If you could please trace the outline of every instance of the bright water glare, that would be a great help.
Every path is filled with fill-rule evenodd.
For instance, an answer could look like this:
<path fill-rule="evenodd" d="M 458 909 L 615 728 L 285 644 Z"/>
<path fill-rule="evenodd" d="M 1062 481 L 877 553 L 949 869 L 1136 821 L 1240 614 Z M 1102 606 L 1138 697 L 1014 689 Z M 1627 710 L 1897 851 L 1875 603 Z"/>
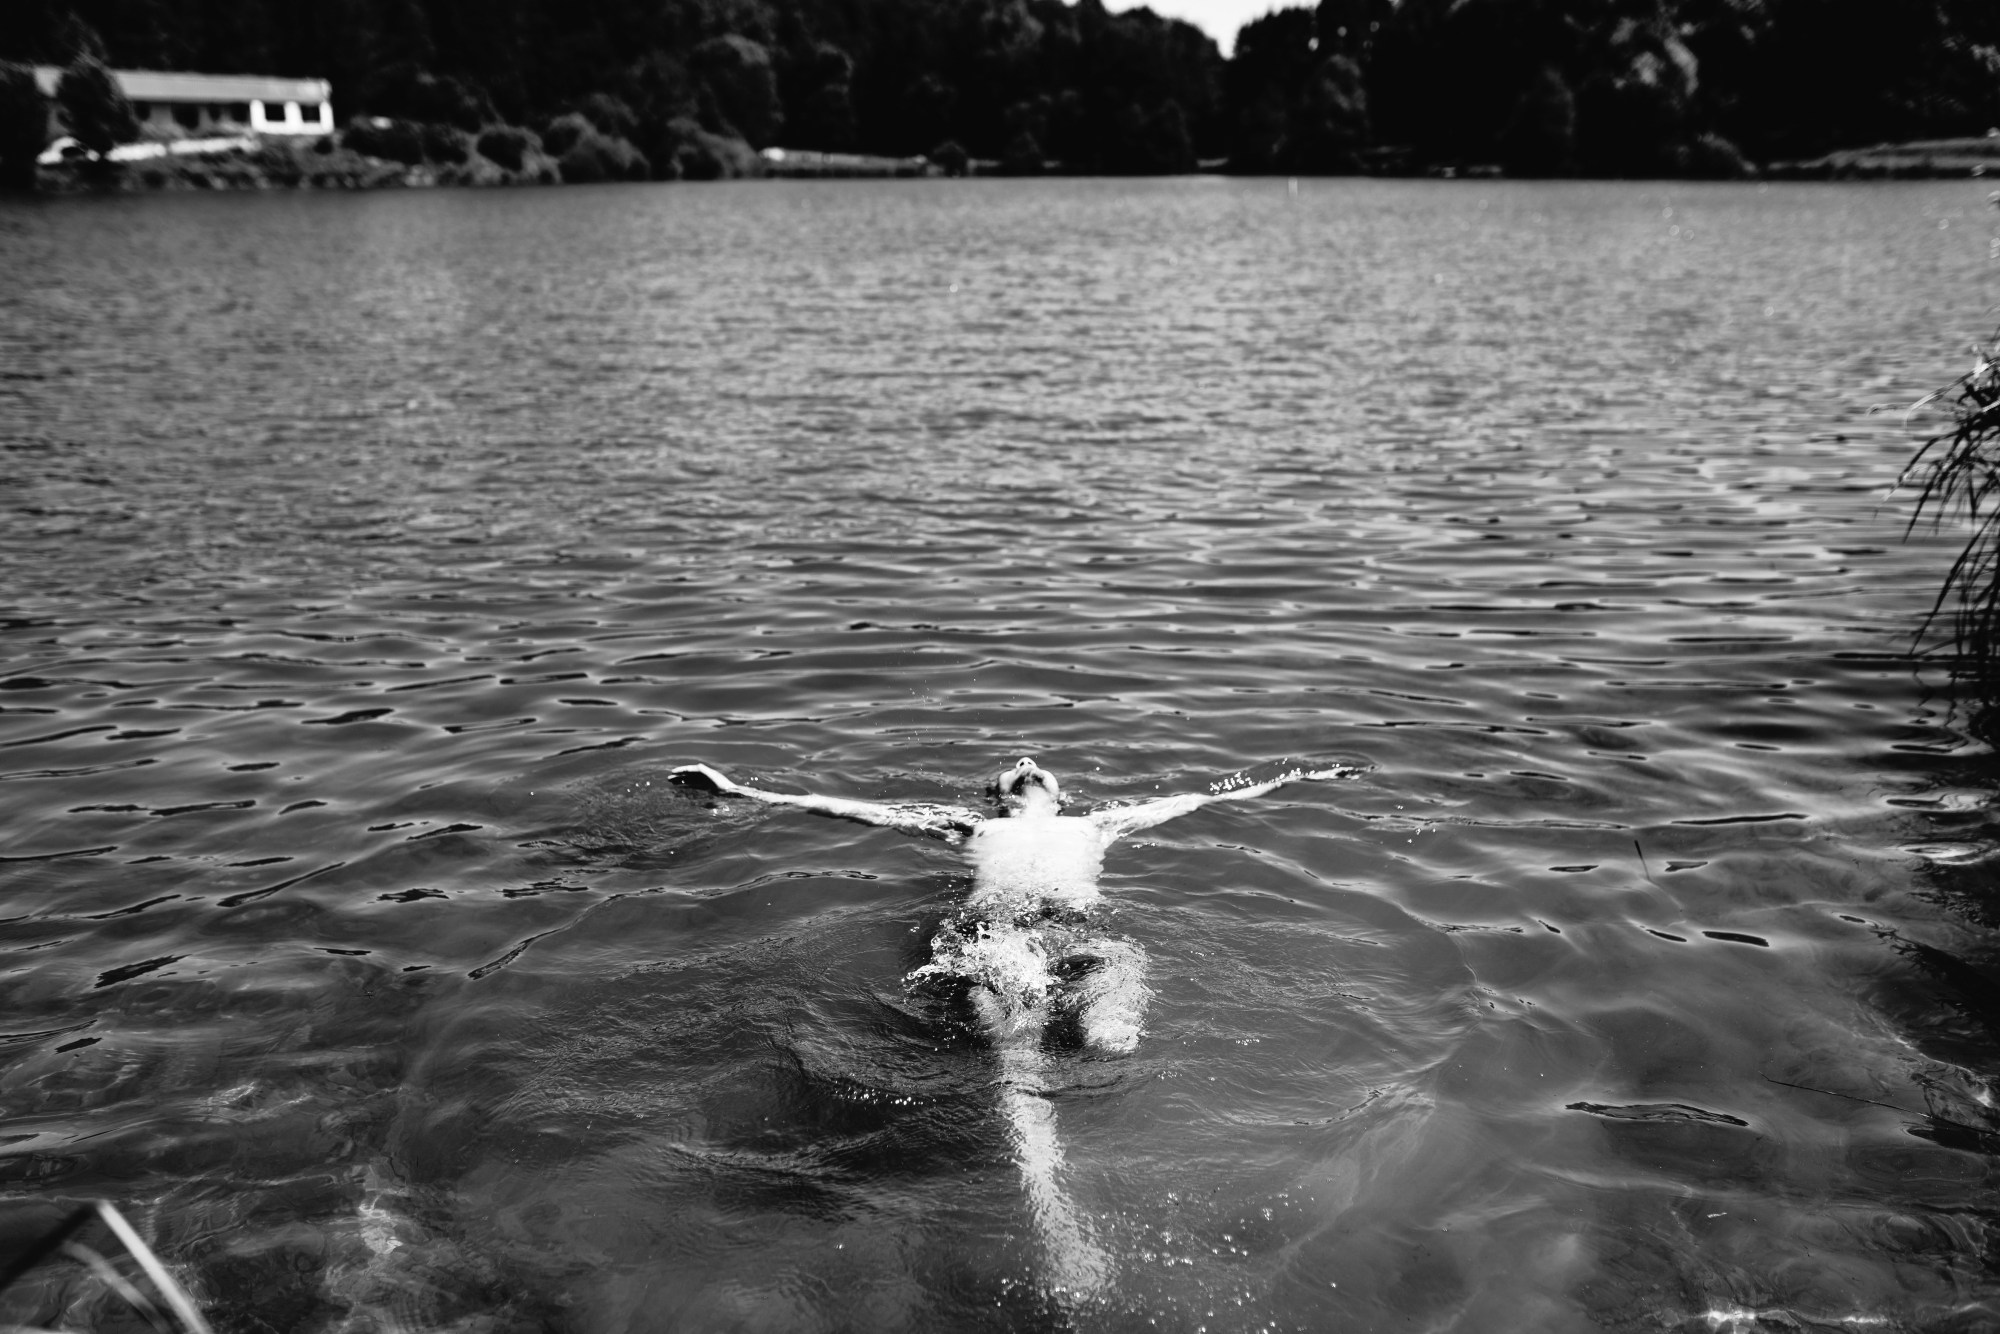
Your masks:
<path fill-rule="evenodd" d="M 227 1330 L 1520 1330 L 1976 1329 L 2000 1319 L 1988 1077 L 2000 1064 L 1962 960 L 1987 948 L 1959 893 L 1993 865 L 1993 765 L 1905 655 L 1951 544 L 1902 538 L 1903 405 L 1954 376 L 1992 313 L 1991 225 L 1978 183 L 1872 186 L 1186 181 L 852 183 L 9 202 L 0 214 L 0 1238 L 14 1247 L 87 1197 L 116 1199 Z M 1026 754 L 1061 776 L 1079 811 L 1338 761 L 1366 773 L 1204 809 L 1111 849 L 1100 928 L 1143 952 L 1150 1003 L 1129 1053 L 1050 1038 L 1035 1091 L 1008 1084 L 962 999 L 909 985 L 969 882 L 946 845 L 672 787 L 666 770 L 696 760 L 772 790 L 977 806 L 994 770 Z M 47 1265 L 4 1298 L 8 1320 L 103 1324 L 109 1301 L 80 1268 Z M 1073 1234 L 1048 1227 L 1041 1189 L 1059 1190 Z M 1020 1127 L 1060 1166 L 1032 1180 Z"/>

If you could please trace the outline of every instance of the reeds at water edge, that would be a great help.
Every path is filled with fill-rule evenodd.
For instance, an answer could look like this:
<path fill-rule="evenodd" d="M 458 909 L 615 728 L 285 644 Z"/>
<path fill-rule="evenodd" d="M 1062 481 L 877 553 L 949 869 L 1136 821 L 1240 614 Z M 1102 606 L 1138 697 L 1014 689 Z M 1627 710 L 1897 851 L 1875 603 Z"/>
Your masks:
<path fill-rule="evenodd" d="M 1948 571 L 1918 632 L 1917 642 L 1954 659 L 1954 673 L 1961 683 L 1988 697 L 2000 692 L 2000 330 L 1980 350 L 1973 369 L 1952 384 L 1913 405 L 1908 415 L 1912 421 L 1926 411 L 1941 410 L 1949 416 L 1949 426 L 1926 439 L 1900 472 L 1896 488 L 1915 488 L 1918 497 L 1905 536 L 1927 520 L 1934 531 L 1950 521 L 1969 524 L 1970 532 Z"/>

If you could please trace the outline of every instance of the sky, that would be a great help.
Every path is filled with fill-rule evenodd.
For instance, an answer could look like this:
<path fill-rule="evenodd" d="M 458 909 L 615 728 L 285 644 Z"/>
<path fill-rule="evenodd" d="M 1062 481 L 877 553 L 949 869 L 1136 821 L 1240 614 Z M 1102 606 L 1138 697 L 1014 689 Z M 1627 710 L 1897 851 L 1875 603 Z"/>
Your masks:
<path fill-rule="evenodd" d="M 1236 33 L 1245 23 L 1278 9 L 1302 4 L 1310 5 L 1313 0 L 1110 0 L 1105 7 L 1115 12 L 1144 6 L 1165 17 L 1184 20 L 1202 29 L 1214 38 L 1226 57 L 1232 52 Z"/>

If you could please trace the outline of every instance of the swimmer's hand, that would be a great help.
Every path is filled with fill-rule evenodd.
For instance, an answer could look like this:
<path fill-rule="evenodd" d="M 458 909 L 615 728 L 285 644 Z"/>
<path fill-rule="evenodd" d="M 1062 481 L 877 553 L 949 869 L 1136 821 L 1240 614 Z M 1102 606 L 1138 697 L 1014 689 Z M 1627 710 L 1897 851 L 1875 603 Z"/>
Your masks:
<path fill-rule="evenodd" d="M 1232 800 L 1258 796 L 1297 781 L 1328 781 L 1357 777 L 1366 771 L 1359 767 L 1335 764 L 1327 768 L 1312 769 L 1301 766 L 1287 770 L 1268 780 L 1252 783 L 1240 775 L 1209 785 L 1209 798 L 1213 800 Z"/>
<path fill-rule="evenodd" d="M 1316 770 L 1310 770 L 1302 768 L 1283 776 L 1282 781 L 1327 781 L 1358 777 L 1366 771 L 1361 767 L 1336 764 L 1328 768 Z"/>
<path fill-rule="evenodd" d="M 739 794 L 742 790 L 737 784 L 709 766 L 702 764 L 695 764 L 676 767 L 667 773 L 667 781 L 679 786 L 723 794 Z"/>

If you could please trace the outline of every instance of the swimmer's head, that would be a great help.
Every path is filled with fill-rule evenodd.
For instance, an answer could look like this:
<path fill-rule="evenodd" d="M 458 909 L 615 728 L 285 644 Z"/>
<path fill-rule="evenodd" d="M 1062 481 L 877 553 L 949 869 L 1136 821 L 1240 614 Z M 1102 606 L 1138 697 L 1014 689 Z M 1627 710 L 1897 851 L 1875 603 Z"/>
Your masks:
<path fill-rule="evenodd" d="M 1063 803 L 1059 784 L 1054 774 L 1040 767 L 1030 758 L 1024 757 L 1013 766 L 1001 771 L 989 790 L 989 794 L 999 807 L 1003 816 L 1058 813 Z"/>

